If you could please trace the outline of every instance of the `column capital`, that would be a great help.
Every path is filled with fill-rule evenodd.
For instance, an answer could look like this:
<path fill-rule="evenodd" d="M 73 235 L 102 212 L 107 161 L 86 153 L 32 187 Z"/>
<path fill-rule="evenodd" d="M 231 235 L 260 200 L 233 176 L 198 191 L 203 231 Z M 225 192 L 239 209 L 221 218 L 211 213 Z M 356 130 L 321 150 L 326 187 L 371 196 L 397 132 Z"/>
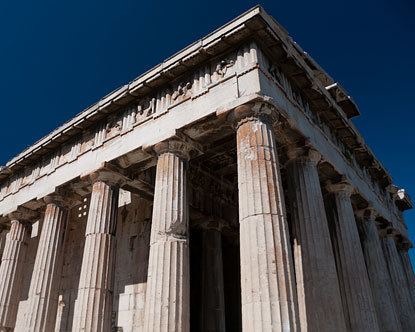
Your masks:
<path fill-rule="evenodd" d="M 82 197 L 78 194 L 73 191 L 70 187 L 61 187 L 55 189 L 55 192 L 49 194 L 44 197 L 43 196 L 43 201 L 46 205 L 51 204 L 53 204 L 60 207 L 60 208 L 69 209 L 74 206 L 81 203 L 82 201 Z"/>
<path fill-rule="evenodd" d="M 342 195 L 348 197 L 350 197 L 354 190 L 354 187 L 347 182 L 345 181 L 341 181 L 343 182 L 336 183 L 328 182 L 326 185 L 326 190 L 331 193 L 334 193 Z"/>
<path fill-rule="evenodd" d="M 410 242 L 401 240 L 397 243 L 397 246 L 398 250 L 404 252 L 408 252 L 409 250 L 412 246 Z"/>
<path fill-rule="evenodd" d="M 174 154 L 184 160 L 188 161 L 193 153 L 194 148 L 188 143 L 178 139 L 171 139 L 155 144 L 153 147 L 154 152 L 159 156 L 165 153 L 169 152 Z"/>
<path fill-rule="evenodd" d="M 305 162 L 310 163 L 316 165 L 320 162 L 321 158 L 321 154 L 318 151 L 311 147 L 306 145 L 302 146 L 290 145 L 292 146 L 288 146 L 287 150 L 288 162 L 295 161 Z"/>
<path fill-rule="evenodd" d="M 233 109 L 229 114 L 227 118 L 230 122 L 234 124 L 237 129 L 241 124 L 250 121 L 260 119 L 264 122 L 272 123 L 272 122 L 277 120 L 278 116 L 276 112 L 274 112 L 269 104 L 265 102 L 255 102 L 253 103 L 240 105 Z"/>
<path fill-rule="evenodd" d="M 24 222 L 29 222 L 39 217 L 39 213 L 36 211 L 20 206 L 14 211 L 8 214 L 7 216 L 11 222 L 15 221 Z"/>
<path fill-rule="evenodd" d="M 121 187 L 124 183 L 128 181 L 128 178 L 123 174 L 121 170 L 114 166 L 105 162 L 103 166 L 88 174 L 85 177 L 93 184 L 97 182 L 103 182 L 112 187 Z"/>
<path fill-rule="evenodd" d="M 67 208 L 71 206 L 72 200 L 65 197 L 57 193 L 53 193 L 43 197 L 43 200 L 46 205 L 53 204 L 58 206 L 61 208 Z"/>
<path fill-rule="evenodd" d="M 360 219 L 366 221 L 371 221 L 375 222 L 375 220 L 378 215 L 378 213 L 373 207 L 369 206 L 367 208 L 355 211 L 355 215 Z"/>
<path fill-rule="evenodd" d="M 396 243 L 396 235 L 393 228 L 392 227 L 392 223 L 390 222 L 388 222 L 388 225 L 380 230 L 380 234 L 382 238 L 392 238 Z"/>

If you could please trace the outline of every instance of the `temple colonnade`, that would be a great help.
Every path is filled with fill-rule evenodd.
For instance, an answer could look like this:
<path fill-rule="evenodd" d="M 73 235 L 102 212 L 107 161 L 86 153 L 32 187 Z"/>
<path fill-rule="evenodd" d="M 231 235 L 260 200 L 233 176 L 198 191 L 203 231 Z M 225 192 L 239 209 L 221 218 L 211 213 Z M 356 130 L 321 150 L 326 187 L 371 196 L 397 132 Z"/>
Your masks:
<path fill-rule="evenodd" d="M 294 143 L 287 145 L 287 161 L 281 166 L 272 112 L 249 105 L 242 105 L 233 110 L 227 118 L 235 129 L 237 156 L 242 329 L 249 331 L 415 331 L 414 275 L 408 254 L 408 246 L 402 246 L 390 227 L 380 227 L 377 211 L 368 204 L 365 209 L 355 210 L 352 199 L 355 188 L 341 177 L 322 182 L 318 167 L 322 156 L 312 145 Z M 190 280 L 189 211 L 187 189 L 187 168 L 192 147 L 182 141 L 168 140 L 152 146 L 157 159 L 149 253 L 144 321 L 143 331 L 190 331 Z M 123 178 L 105 170 L 98 170 L 88 176 L 92 188 L 86 228 L 79 284 L 72 327 L 73 331 L 110 331 L 114 289 L 118 197 Z M 56 322 L 59 284 L 65 245 L 69 204 L 64 192 L 44 197 L 45 207 L 41 214 L 42 226 L 29 292 L 24 325 L 26 331 L 54 331 Z M 0 245 L 0 332 L 15 328 L 27 241 L 34 216 L 20 209 L 10 215 L 10 229 L 1 228 Z M 225 319 L 220 228 L 207 228 L 203 235 L 204 251 L 202 261 L 212 267 L 212 273 L 205 273 L 201 325 L 208 330 L 225 331 Z"/>

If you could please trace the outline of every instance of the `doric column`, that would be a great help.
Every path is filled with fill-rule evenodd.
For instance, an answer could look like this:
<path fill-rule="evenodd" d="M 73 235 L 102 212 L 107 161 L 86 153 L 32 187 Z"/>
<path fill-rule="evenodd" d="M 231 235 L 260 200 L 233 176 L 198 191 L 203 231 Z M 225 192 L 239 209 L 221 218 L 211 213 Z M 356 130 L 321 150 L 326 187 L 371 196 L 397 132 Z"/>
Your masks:
<path fill-rule="evenodd" d="M 405 271 L 404 271 L 400 255 L 399 255 L 395 241 L 392 235 L 388 233 L 382 240 L 383 249 L 391 279 L 392 287 L 398 314 L 403 331 L 415 331 L 415 309 L 412 302 Z"/>
<path fill-rule="evenodd" d="M 0 225 L 0 263 L 1 265 L 1 260 L 4 249 L 5 244 L 6 240 L 7 229 L 6 228 L 4 225 Z"/>
<path fill-rule="evenodd" d="M 241 106 L 235 109 L 233 115 L 238 122 L 237 129 L 237 149 L 239 204 L 241 272 L 242 326 L 244 331 L 293 331 L 299 329 L 298 314 L 292 254 L 291 250 L 280 171 L 275 139 L 270 120 L 261 110 L 269 113 L 267 109 L 255 107 Z"/>
<path fill-rule="evenodd" d="M 111 322 L 113 287 L 114 271 L 115 263 L 114 259 L 116 222 L 117 218 L 119 187 L 112 175 L 99 172 L 91 175 L 93 184 L 85 236 L 85 243 L 80 276 L 78 295 L 75 306 L 73 331 L 111 331 Z"/>
<path fill-rule="evenodd" d="M 59 283 L 62 266 L 62 259 L 64 240 L 67 218 L 66 210 L 60 197 L 49 196 L 44 199 L 46 204 L 46 208 L 41 232 L 29 291 L 28 302 L 26 313 L 26 331 L 50 331 L 54 330 L 58 303 L 58 293 Z"/>
<path fill-rule="evenodd" d="M 380 238 L 375 219 L 375 212 L 372 208 L 365 211 L 361 211 L 362 231 L 362 246 L 373 297 L 374 304 L 376 310 L 380 331 L 400 331 L 401 327 L 395 303 L 389 274 L 383 252 Z"/>
<path fill-rule="evenodd" d="M 226 330 L 225 321 L 225 310 L 224 287 L 223 272 L 222 249 L 221 230 L 217 227 L 212 227 L 209 225 L 203 230 L 202 241 L 202 295 L 201 322 L 201 331 L 214 331 L 223 332 Z"/>
<path fill-rule="evenodd" d="M 406 246 L 401 248 L 400 247 L 399 253 L 401 257 L 404 272 L 406 273 L 408 283 L 413 305 L 415 308 L 415 277 L 413 267 L 411 263 L 410 258 L 408 252 L 409 248 Z"/>
<path fill-rule="evenodd" d="M 14 327 L 20 298 L 20 293 L 22 285 L 22 274 L 27 247 L 28 231 L 28 227 L 26 223 L 16 219 L 15 215 L 11 215 L 11 227 L 6 237 L 6 241 L 1 263 L 0 268 L 0 331 L 12 331 Z"/>
<path fill-rule="evenodd" d="M 333 222 L 333 237 L 332 241 L 337 261 L 337 266 L 343 302 L 343 307 L 349 331 L 378 331 L 379 329 L 369 281 L 359 236 L 356 222 L 350 197 L 352 192 L 352 187 L 346 183 L 340 183 L 327 186 L 328 191 L 333 193 L 333 196 L 335 208 Z"/>
<path fill-rule="evenodd" d="M 292 221 L 294 257 L 301 330 L 306 331 L 345 331 L 346 329 L 334 256 L 330 236 L 317 167 L 320 156 L 318 152 L 304 148 L 293 148 L 288 152 L 290 159 L 287 165 L 287 180 L 288 178 Z"/>
<path fill-rule="evenodd" d="M 185 162 L 188 158 L 186 151 L 186 146 L 176 141 L 158 143 L 154 148 L 158 155 L 151 232 L 146 298 L 144 322 L 144 331 L 189 331 L 190 326 L 190 310 L 189 306 L 190 296 L 189 253 L 188 210 L 188 205 L 186 193 L 186 167 Z"/>

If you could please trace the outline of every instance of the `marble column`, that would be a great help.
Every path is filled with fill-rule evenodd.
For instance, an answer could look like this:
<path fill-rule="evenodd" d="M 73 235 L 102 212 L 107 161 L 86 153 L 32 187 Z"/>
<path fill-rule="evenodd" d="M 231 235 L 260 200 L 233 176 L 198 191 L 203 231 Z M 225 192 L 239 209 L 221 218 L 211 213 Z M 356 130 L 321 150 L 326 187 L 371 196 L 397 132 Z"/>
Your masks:
<path fill-rule="evenodd" d="M 383 252 L 378 229 L 376 225 L 374 210 L 368 209 L 366 213 L 362 212 L 361 220 L 362 224 L 362 246 L 372 292 L 374 304 L 376 310 L 380 331 L 401 331 L 401 327 L 393 293 L 389 274 Z"/>
<path fill-rule="evenodd" d="M 244 331 L 294 331 L 299 329 L 297 302 L 292 255 L 281 180 L 279 163 L 276 147 L 276 143 L 270 120 L 266 114 L 258 113 L 255 105 L 253 109 L 247 106 L 241 106 L 235 109 L 232 115 L 237 122 L 237 150 L 239 205 L 241 272 L 242 326 Z M 263 107 L 260 111 L 269 112 Z"/>
<path fill-rule="evenodd" d="M 110 176 L 106 177 L 100 173 L 95 173 L 91 176 L 93 184 L 85 236 L 85 243 L 79 284 L 78 295 L 75 306 L 73 329 L 74 332 L 85 331 L 111 331 L 112 304 L 115 258 L 115 236 L 117 217 L 119 188 L 117 184 Z"/>
<path fill-rule="evenodd" d="M 286 165 L 292 221 L 294 257 L 300 320 L 302 331 L 345 331 L 346 329 L 335 262 L 330 236 L 317 167 L 320 156 L 318 152 L 305 148 L 292 148 L 288 153 L 290 159 Z"/>
<path fill-rule="evenodd" d="M 190 306 L 189 243 L 188 218 L 188 205 L 186 191 L 186 161 L 188 157 L 185 146 L 179 142 L 171 141 L 157 144 L 154 149 L 158 155 L 151 233 L 144 321 L 144 331 L 190 331 Z"/>
<path fill-rule="evenodd" d="M 345 316 L 349 331 L 378 331 L 379 329 L 370 285 L 359 236 L 356 222 L 350 197 L 352 193 L 352 187 L 346 183 L 339 183 L 326 186 L 328 191 L 333 193 L 334 204 L 335 208 L 333 222 L 333 236 L 332 241 L 335 253 L 338 272 Z"/>
<path fill-rule="evenodd" d="M 407 247 L 403 247 L 405 248 L 400 248 L 399 253 L 401 257 L 403 268 L 406 275 L 413 305 L 415 308 L 415 277 L 413 267 L 411 263 L 410 258 L 408 252 L 409 248 Z"/>
<path fill-rule="evenodd" d="M 383 249 L 388 268 L 389 271 L 398 314 L 403 331 L 415 331 L 415 309 L 412 302 L 406 276 L 398 250 L 394 239 L 392 235 L 388 234 L 382 240 Z"/>
<path fill-rule="evenodd" d="M 44 199 L 46 204 L 46 208 L 41 232 L 32 276 L 30 285 L 26 315 L 26 331 L 50 331 L 54 330 L 58 303 L 58 294 L 59 284 L 62 267 L 62 259 L 64 240 L 67 218 L 66 210 L 60 197 L 55 197 L 49 196 Z"/>
<path fill-rule="evenodd" d="M 4 225 L 0 225 L 0 263 L 1 265 L 1 260 L 4 249 L 5 244 L 6 240 L 7 230 L 5 226 Z"/>
<path fill-rule="evenodd" d="M 6 241 L 2 258 L 2 262 L 0 266 L 0 331 L 12 331 L 15 325 L 22 284 L 22 274 L 27 247 L 28 229 L 25 223 L 19 220 L 13 219 L 11 222 L 11 227 L 9 233 L 7 234 Z"/>
<path fill-rule="evenodd" d="M 201 327 L 200 331 L 214 331 L 223 332 L 226 330 L 225 321 L 225 308 L 224 289 L 223 268 L 221 231 L 217 228 L 213 228 L 208 225 L 206 229 L 203 230 L 202 241 L 202 290 Z"/>

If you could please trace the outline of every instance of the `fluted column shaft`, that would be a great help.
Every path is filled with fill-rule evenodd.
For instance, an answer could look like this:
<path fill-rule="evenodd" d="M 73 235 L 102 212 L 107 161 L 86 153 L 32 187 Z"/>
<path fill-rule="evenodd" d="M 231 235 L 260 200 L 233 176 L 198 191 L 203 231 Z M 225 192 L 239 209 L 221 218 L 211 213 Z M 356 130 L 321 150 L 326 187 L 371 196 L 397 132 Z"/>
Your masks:
<path fill-rule="evenodd" d="M 363 237 L 362 246 L 370 283 L 379 325 L 380 331 L 401 331 L 401 327 L 396 307 L 390 279 L 379 236 L 379 233 L 372 215 L 367 218 L 363 218 L 363 225 L 362 229 Z"/>
<path fill-rule="evenodd" d="M 209 228 L 203 230 L 202 261 L 202 297 L 201 320 L 201 331 L 214 331 L 223 332 L 226 330 L 225 321 L 225 308 L 224 289 L 223 270 L 221 233 L 219 229 Z"/>
<path fill-rule="evenodd" d="M 28 304 L 26 314 L 26 331 L 50 331 L 54 330 L 57 311 L 59 282 L 62 265 L 62 258 L 64 241 L 64 237 L 66 226 L 66 210 L 58 202 L 49 200 L 48 198 L 37 252 L 29 291 Z"/>
<path fill-rule="evenodd" d="M 394 238 L 388 234 L 382 240 L 382 244 L 385 257 L 390 275 L 392 285 L 393 293 L 395 297 L 397 309 L 403 331 L 415 331 L 415 309 L 413 305 L 408 287 L 407 279 L 403 267 L 400 256 L 398 252 Z"/>
<path fill-rule="evenodd" d="M 343 302 L 343 307 L 349 330 L 366 332 L 379 330 L 374 303 L 359 236 L 356 222 L 350 198 L 353 189 L 347 184 L 330 185 L 328 188 L 333 194 L 336 211 L 334 219 L 333 236 L 333 244 L 337 261 L 337 265 Z"/>
<path fill-rule="evenodd" d="M 12 220 L 10 230 L 6 237 L 6 241 L 1 263 L 0 268 L 0 331 L 14 328 L 17 313 L 22 281 L 22 274 L 25 256 L 27 250 L 28 228 L 20 221 L 16 220 Z"/>
<path fill-rule="evenodd" d="M 5 245 L 6 239 L 7 230 L 6 230 L 4 226 L 0 225 L 0 263 L 1 265 L 1 260 Z"/>
<path fill-rule="evenodd" d="M 73 331 L 111 331 L 112 297 L 113 293 L 115 237 L 119 190 L 117 186 L 106 181 L 96 180 L 93 185 L 87 222 L 85 237 L 85 244 L 82 263 L 77 301 L 75 307 Z"/>
<path fill-rule="evenodd" d="M 274 135 L 270 125 L 260 117 L 247 117 L 239 121 L 237 132 L 237 149 L 239 204 L 240 236 L 242 310 L 242 326 L 244 331 L 293 331 L 299 328 L 293 265 L 293 261 L 289 236 L 279 165 Z"/>
<path fill-rule="evenodd" d="M 144 331 L 189 331 L 190 319 L 190 306 L 189 246 L 188 229 L 188 205 L 186 191 L 186 171 L 184 157 L 177 151 L 170 151 L 167 146 L 165 150 L 156 150 L 159 154 L 157 165 L 155 190 L 152 221 L 145 310 L 144 325 Z"/>
<path fill-rule="evenodd" d="M 403 268 L 406 275 L 409 287 L 409 293 L 410 291 L 413 306 L 415 307 L 415 277 L 413 267 L 411 263 L 410 258 L 408 253 L 408 249 L 404 248 L 398 251 L 401 257 Z"/>
<path fill-rule="evenodd" d="M 294 245 L 294 254 L 300 322 L 302 331 L 345 331 L 346 329 L 334 256 L 330 236 L 317 167 L 317 163 L 320 157 L 316 151 L 310 151 L 303 153 L 299 151 L 291 151 L 292 158 L 287 164 L 291 210 Z"/>

